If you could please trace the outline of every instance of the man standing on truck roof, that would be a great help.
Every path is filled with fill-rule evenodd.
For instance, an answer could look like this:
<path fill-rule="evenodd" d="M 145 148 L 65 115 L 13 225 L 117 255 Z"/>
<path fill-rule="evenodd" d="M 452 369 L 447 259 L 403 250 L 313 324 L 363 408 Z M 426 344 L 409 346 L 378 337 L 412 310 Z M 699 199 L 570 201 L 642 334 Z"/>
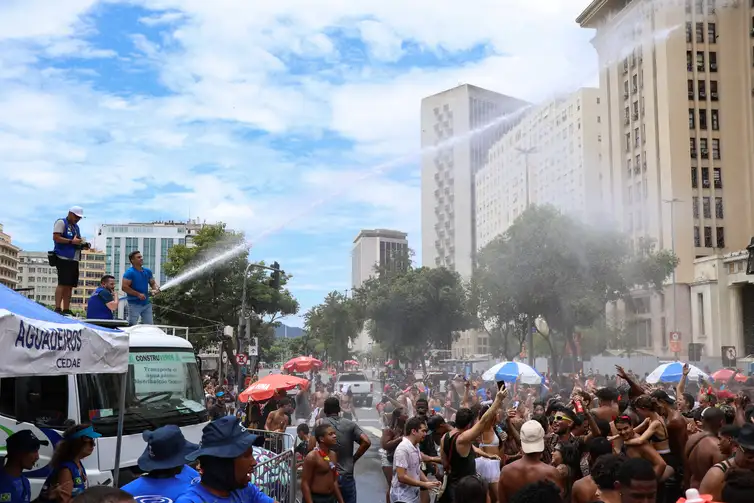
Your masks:
<path fill-rule="evenodd" d="M 140 317 L 143 324 L 154 325 L 152 305 L 150 301 L 150 286 L 153 294 L 159 293 L 159 288 L 150 269 L 143 267 L 144 260 L 140 251 L 136 250 L 131 252 L 128 256 L 129 260 L 132 265 L 125 273 L 122 280 L 122 290 L 127 294 L 127 298 L 129 310 L 128 317 L 129 325 L 132 326 L 138 324 Z"/>
<path fill-rule="evenodd" d="M 70 304 L 73 291 L 78 285 L 79 279 L 79 264 L 82 248 L 86 245 L 82 238 L 78 224 L 83 217 L 83 209 L 79 206 L 72 206 L 66 216 L 55 221 L 53 231 L 54 250 L 48 254 L 50 265 L 56 267 L 58 280 L 55 292 L 55 312 L 66 315 L 72 315 Z"/>

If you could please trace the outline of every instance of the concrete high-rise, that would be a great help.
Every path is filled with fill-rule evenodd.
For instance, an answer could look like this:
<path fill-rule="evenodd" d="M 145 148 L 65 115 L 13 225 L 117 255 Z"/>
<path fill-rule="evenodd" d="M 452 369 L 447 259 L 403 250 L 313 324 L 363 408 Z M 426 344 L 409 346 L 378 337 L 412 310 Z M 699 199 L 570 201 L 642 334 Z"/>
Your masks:
<path fill-rule="evenodd" d="M 744 249 L 754 231 L 754 156 L 749 148 L 754 130 L 754 42 L 752 35 L 753 3 L 704 0 L 669 2 L 594 0 L 576 20 L 582 27 L 597 29 L 593 42 L 599 58 L 602 117 L 602 153 L 606 168 L 602 182 L 607 209 L 637 245 L 645 238 L 653 239 L 658 247 L 674 250 L 681 261 L 664 293 L 636 293 L 634 310 L 626 316 L 638 347 L 655 349 L 656 354 L 669 356 L 669 332 L 681 332 L 681 351 L 685 355 L 691 336 L 690 284 L 694 283 L 694 259 Z"/>
<path fill-rule="evenodd" d="M 602 212 L 600 177 L 600 116 L 599 89 L 582 88 L 568 96 L 533 108 L 497 142 L 491 147 L 487 163 L 476 173 L 476 246 L 480 249 L 506 231 L 529 204 L 548 204 L 585 222 L 593 222 Z"/>
<path fill-rule="evenodd" d="M 423 99 L 421 105 L 421 146 L 424 150 L 421 175 L 422 265 L 428 267 L 444 266 L 459 273 L 463 278 L 469 278 L 472 273 L 476 248 L 475 223 L 475 173 L 486 163 L 489 149 L 515 121 L 515 116 L 504 121 L 500 118 L 527 106 L 526 102 L 474 86 L 465 84 Z M 472 131 L 478 130 L 484 126 L 490 126 L 474 135 L 468 135 Z"/>
<path fill-rule="evenodd" d="M 410 257 L 406 232 L 382 229 L 374 230 L 362 230 L 354 240 L 352 251 L 352 273 L 351 284 L 353 289 L 359 288 L 366 281 L 377 274 L 376 268 L 400 271 L 407 270 Z M 366 329 L 361 332 L 351 348 L 361 352 L 368 351 L 371 340 Z"/>
<path fill-rule="evenodd" d="M 12 244 L 11 236 L 3 232 L 3 227 L 0 223 L 0 283 L 10 288 L 14 289 L 18 287 L 19 261 L 19 256 L 20 248 Z"/>
<path fill-rule="evenodd" d="M 55 303 L 55 292 L 57 284 L 57 269 L 49 265 L 47 251 L 21 251 L 19 254 L 19 286 L 27 297 L 48 306 L 54 307 Z"/>

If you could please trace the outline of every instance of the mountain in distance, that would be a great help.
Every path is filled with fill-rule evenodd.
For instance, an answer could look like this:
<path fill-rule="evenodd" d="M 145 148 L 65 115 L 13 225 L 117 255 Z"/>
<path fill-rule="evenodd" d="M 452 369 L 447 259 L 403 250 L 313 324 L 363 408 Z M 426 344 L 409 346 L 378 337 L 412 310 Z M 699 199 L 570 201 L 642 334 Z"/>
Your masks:
<path fill-rule="evenodd" d="M 282 324 L 275 328 L 275 338 L 296 338 L 301 337 L 304 333 L 303 329 L 299 327 L 293 327 Z"/>

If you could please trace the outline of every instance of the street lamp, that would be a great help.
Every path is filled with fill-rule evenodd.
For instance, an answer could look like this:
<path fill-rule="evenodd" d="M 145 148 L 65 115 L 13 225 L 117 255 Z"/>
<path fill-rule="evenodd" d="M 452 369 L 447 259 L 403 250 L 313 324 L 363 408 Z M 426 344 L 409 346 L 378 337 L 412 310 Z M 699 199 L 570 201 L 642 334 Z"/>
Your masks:
<path fill-rule="evenodd" d="M 670 204 L 670 213 L 671 251 L 675 257 L 675 244 L 674 221 L 674 204 L 684 202 L 680 199 L 676 198 L 670 199 L 662 199 L 664 203 Z M 672 273 L 672 289 L 673 287 L 672 296 L 673 309 L 672 324 L 672 332 L 677 332 L 677 314 L 676 289 L 677 291 L 676 282 L 676 269 L 674 266 Z M 689 334 L 690 340 L 693 343 L 693 334 Z M 678 358 L 678 352 L 674 355 Z"/>

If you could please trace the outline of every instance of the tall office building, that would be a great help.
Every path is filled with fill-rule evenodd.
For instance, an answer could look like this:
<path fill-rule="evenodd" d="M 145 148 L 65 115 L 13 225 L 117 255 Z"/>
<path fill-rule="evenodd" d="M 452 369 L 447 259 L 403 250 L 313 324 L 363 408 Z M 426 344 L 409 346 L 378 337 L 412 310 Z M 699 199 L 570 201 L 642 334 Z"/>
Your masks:
<path fill-rule="evenodd" d="M 476 248 L 475 223 L 475 174 L 486 162 L 490 148 L 517 119 L 518 115 L 512 113 L 528 105 L 523 101 L 470 85 L 465 84 L 423 99 L 421 105 L 421 146 L 423 150 L 421 178 L 422 265 L 427 267 L 446 266 L 467 278 L 471 276 Z M 509 114 L 513 115 L 505 120 L 500 118 Z"/>
<path fill-rule="evenodd" d="M 626 314 L 639 347 L 653 348 L 657 354 L 669 355 L 669 332 L 680 332 L 684 355 L 691 339 L 690 284 L 694 282 L 694 261 L 698 258 L 745 248 L 754 229 L 754 160 L 749 148 L 754 130 L 753 104 L 754 40 L 751 35 L 754 6 L 750 1 L 735 2 L 704 0 L 667 2 L 594 0 L 576 20 L 582 27 L 597 29 L 593 44 L 599 56 L 602 112 L 602 155 L 608 168 L 603 177 L 604 196 L 609 211 L 636 243 L 648 236 L 661 248 L 674 249 L 680 260 L 675 276 L 662 294 L 646 293 L 637 296 L 634 311 Z"/>
<path fill-rule="evenodd" d="M 351 284 L 353 289 L 359 288 L 367 280 L 376 274 L 376 267 L 389 270 L 404 270 L 408 269 L 409 249 L 406 233 L 400 231 L 381 229 L 362 230 L 355 239 L 352 250 L 352 273 Z M 368 350 L 371 340 L 365 328 L 352 345 L 352 350 L 364 352 Z"/>
<path fill-rule="evenodd" d="M 476 246 L 480 249 L 506 231 L 529 204 L 548 204 L 589 223 L 602 213 L 600 178 L 600 116 L 599 89 L 583 88 L 568 96 L 531 109 L 516 125 L 491 147 L 487 163 L 479 170 L 475 178 L 476 192 Z"/>
<path fill-rule="evenodd" d="M 12 244 L 11 236 L 3 232 L 3 227 L 0 223 L 0 283 L 10 288 L 14 289 L 18 287 L 19 261 L 19 256 L 20 248 Z"/>
<path fill-rule="evenodd" d="M 48 306 L 54 306 L 55 302 L 55 291 L 57 284 L 57 272 L 55 268 L 50 266 L 48 260 L 48 256 L 46 251 L 21 251 L 19 254 L 19 286 L 27 297 Z"/>

